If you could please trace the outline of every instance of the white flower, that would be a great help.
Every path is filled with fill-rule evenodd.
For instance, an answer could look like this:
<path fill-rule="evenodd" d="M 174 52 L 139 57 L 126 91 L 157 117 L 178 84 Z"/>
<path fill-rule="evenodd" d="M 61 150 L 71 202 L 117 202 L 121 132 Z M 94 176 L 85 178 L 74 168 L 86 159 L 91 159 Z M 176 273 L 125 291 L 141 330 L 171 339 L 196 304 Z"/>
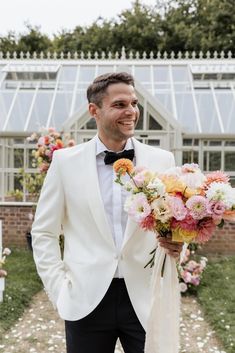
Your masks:
<path fill-rule="evenodd" d="M 155 178 L 149 182 L 147 186 L 147 189 L 149 189 L 155 192 L 156 194 L 157 195 L 161 197 L 165 194 L 166 191 L 165 186 L 162 181 L 158 178 Z"/>
<path fill-rule="evenodd" d="M 231 208 L 234 204 L 235 206 L 235 189 L 230 186 L 232 185 L 222 183 L 220 182 L 214 182 L 210 184 L 209 188 L 206 192 L 206 195 L 209 200 L 218 201 L 223 201 L 227 208 Z"/>
<path fill-rule="evenodd" d="M 163 223 L 166 223 L 172 216 L 172 212 L 167 199 L 163 198 L 157 198 L 159 199 L 155 199 L 151 204 L 153 210 L 154 216 L 155 214 L 156 219 Z"/>
<path fill-rule="evenodd" d="M 146 197 L 144 193 L 141 192 L 131 196 L 132 197 L 128 197 L 126 201 L 124 206 L 124 210 L 128 212 L 128 213 L 135 221 L 139 223 L 140 222 L 148 216 L 151 212 L 151 208 Z"/>
<path fill-rule="evenodd" d="M 132 192 L 133 193 L 138 191 L 137 187 L 134 185 L 132 181 L 127 181 L 126 183 L 125 181 L 124 188 L 124 189 L 128 191 L 128 192 Z"/>
<path fill-rule="evenodd" d="M 34 218 L 34 217 L 33 213 L 29 213 L 28 216 L 28 218 L 31 222 Z"/>
<path fill-rule="evenodd" d="M 195 170 L 197 171 L 193 172 L 184 173 L 180 178 L 189 188 L 196 189 L 201 187 L 206 179 L 206 178 L 200 170 Z"/>
<path fill-rule="evenodd" d="M 184 282 L 180 282 L 179 287 L 180 288 L 180 292 L 182 292 L 182 293 L 187 291 L 187 289 L 188 289 L 186 284 Z"/>
<path fill-rule="evenodd" d="M 7 256 L 11 254 L 11 250 L 9 248 L 5 248 L 3 251 L 3 255 L 6 255 Z"/>

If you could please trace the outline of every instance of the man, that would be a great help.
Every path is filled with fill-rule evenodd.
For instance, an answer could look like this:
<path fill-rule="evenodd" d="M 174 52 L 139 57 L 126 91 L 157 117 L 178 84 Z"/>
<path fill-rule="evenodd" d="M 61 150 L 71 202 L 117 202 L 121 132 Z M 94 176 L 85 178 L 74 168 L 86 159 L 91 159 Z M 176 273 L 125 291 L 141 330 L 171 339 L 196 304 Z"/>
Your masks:
<path fill-rule="evenodd" d="M 149 310 L 149 286 L 151 270 L 144 268 L 149 259 L 149 253 L 156 245 L 156 234 L 143 232 L 127 215 L 122 209 L 127 193 L 114 181 L 115 177 L 112 166 L 114 152 L 128 150 L 127 157 L 134 158 L 135 165 L 144 166 L 162 172 L 174 165 L 173 155 L 169 152 L 142 144 L 133 138 L 134 130 L 139 118 L 138 100 L 135 93 L 133 77 L 126 73 L 109 73 L 96 78 L 88 88 L 87 93 L 90 114 L 96 120 L 98 133 L 91 141 L 71 148 L 55 152 L 41 194 L 32 231 L 33 239 L 34 256 L 39 274 L 52 301 L 65 321 L 67 353 L 113 353 L 117 338 L 120 338 L 125 353 L 142 353 L 144 348 L 146 322 Z M 177 257 L 181 250 L 181 245 L 173 243 L 169 237 L 159 240 L 170 256 Z M 57 238 L 61 232 L 61 224 L 64 232 L 64 256 L 62 261 Z"/>

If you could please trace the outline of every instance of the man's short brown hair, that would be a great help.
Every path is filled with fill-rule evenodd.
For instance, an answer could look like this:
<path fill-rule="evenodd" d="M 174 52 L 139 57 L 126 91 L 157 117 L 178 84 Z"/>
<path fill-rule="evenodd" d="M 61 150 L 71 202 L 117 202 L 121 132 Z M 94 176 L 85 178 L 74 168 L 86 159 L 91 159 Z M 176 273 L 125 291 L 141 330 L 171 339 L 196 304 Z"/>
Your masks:
<path fill-rule="evenodd" d="M 124 72 L 120 72 L 116 73 L 108 73 L 101 75 L 96 78 L 95 79 L 92 84 L 90 84 L 87 90 L 87 98 L 89 103 L 94 103 L 98 106 L 101 107 L 103 98 L 109 85 L 119 83 L 124 83 L 128 85 L 132 85 L 134 88 L 134 79 L 132 75 L 128 73 Z"/>

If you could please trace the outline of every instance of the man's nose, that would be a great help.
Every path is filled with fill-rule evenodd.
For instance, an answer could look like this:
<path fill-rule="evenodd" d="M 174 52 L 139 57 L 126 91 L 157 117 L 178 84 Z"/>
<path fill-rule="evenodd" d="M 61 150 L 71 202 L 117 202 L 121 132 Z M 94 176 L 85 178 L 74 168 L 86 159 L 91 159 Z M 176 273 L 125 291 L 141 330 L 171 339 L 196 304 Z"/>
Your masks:
<path fill-rule="evenodd" d="M 134 106 L 130 105 L 131 106 L 128 106 L 126 110 L 126 114 L 131 114 L 136 113 L 136 110 Z"/>

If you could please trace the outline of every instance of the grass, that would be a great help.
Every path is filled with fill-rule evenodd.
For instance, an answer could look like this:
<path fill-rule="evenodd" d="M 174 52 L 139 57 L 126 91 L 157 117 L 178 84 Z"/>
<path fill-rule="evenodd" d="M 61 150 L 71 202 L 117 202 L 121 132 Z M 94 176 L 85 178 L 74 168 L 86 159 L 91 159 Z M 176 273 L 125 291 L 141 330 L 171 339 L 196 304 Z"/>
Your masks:
<path fill-rule="evenodd" d="M 4 292 L 4 299 L 2 303 L 0 303 L 0 340 L 4 331 L 10 328 L 15 321 L 23 314 L 24 310 L 30 303 L 32 298 L 42 287 L 41 282 L 36 272 L 36 270 L 32 255 L 32 253 L 28 250 L 19 250 L 13 249 L 11 255 L 7 258 L 7 262 L 5 267 L 8 273 L 6 280 L 6 288 Z"/>
<path fill-rule="evenodd" d="M 235 353 L 235 256 L 226 258 L 218 260 L 209 260 L 207 267 L 204 273 L 202 281 L 197 293 L 198 299 L 203 308 L 205 315 L 205 317 L 215 331 L 218 338 L 220 339 L 224 346 L 226 353 Z"/>

